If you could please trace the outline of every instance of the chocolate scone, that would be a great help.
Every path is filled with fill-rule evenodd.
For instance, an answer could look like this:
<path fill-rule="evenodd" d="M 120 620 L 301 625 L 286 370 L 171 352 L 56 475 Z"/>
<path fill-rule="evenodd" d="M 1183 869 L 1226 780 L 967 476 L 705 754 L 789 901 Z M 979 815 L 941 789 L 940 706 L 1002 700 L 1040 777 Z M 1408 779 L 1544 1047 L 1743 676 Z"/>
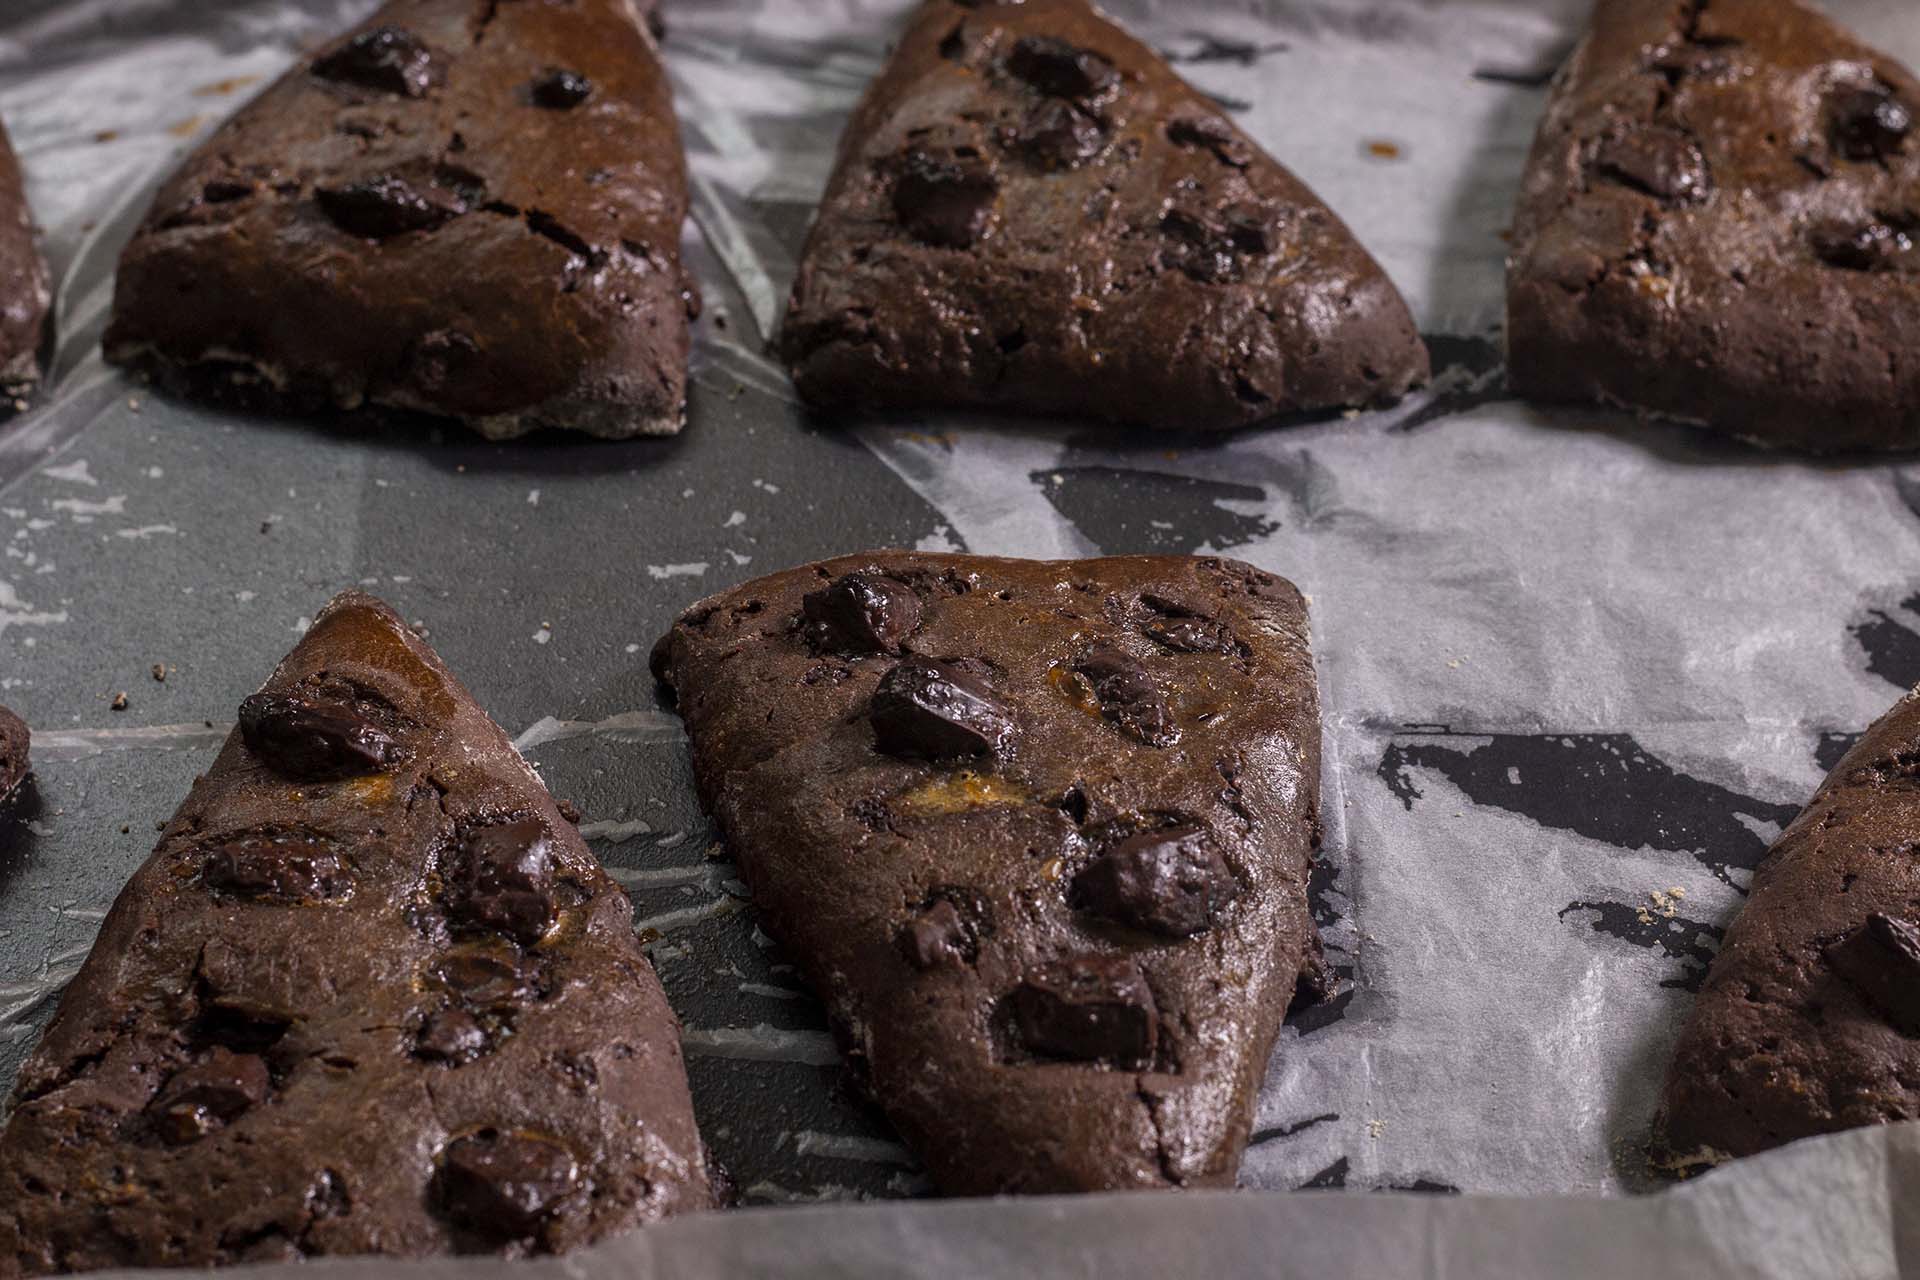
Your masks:
<path fill-rule="evenodd" d="M 0 396 L 17 397 L 29 390 L 39 380 L 39 361 L 51 299 L 49 272 L 36 244 L 32 216 L 26 200 L 23 176 L 5 128 L 0 126 Z"/>
<path fill-rule="evenodd" d="M 4 807 L 27 776 L 30 768 L 29 750 L 30 736 L 28 727 L 19 717 L 4 706 L 0 706 L 0 807 Z"/>
<path fill-rule="evenodd" d="M 1725 937 L 1682 1035 L 1666 1083 L 1659 1144 L 1663 1158 L 1681 1169 L 1749 1154 L 1804 1137 L 1846 1128 L 1920 1118 L 1920 858 L 1914 851 L 1920 824 L 1920 698 L 1910 694 L 1885 715 L 1838 764 L 1806 809 L 1781 836 L 1756 874 L 1750 898 Z"/>
<path fill-rule="evenodd" d="M 1542 400 L 1598 400 L 1697 423 L 1763 443 L 1820 451 L 1920 446 L 1920 362 L 1907 357 L 1920 340 L 1920 138 L 1913 137 L 1920 85 L 1908 71 L 1797 0 L 1598 0 L 1590 31 L 1559 76 L 1530 158 L 1516 217 L 1508 280 L 1510 382 L 1520 394 Z"/>
<path fill-rule="evenodd" d="M 643 19 L 627 0 L 577 0 L 567 5 L 466 0 L 397 0 L 284 77 L 212 135 L 165 185 L 120 260 L 107 358 L 155 372 L 175 388 L 296 410 L 351 409 L 369 402 L 458 417 L 491 439 L 551 426 L 613 437 L 676 432 L 684 421 L 688 323 L 698 298 L 677 254 L 687 203 L 685 169 L 667 78 Z"/>
<path fill-rule="evenodd" d="M 928 0 L 854 114 L 797 273 L 782 341 L 802 397 L 828 410 L 971 406 L 1083 416 L 1162 428 L 1226 429 L 1289 413 L 1388 403 L 1428 376 L 1428 358 L 1402 297 L 1346 227 L 1312 191 L 1250 141 L 1217 106 L 1084 0 Z"/>
<path fill-rule="evenodd" d="M 961 1195 L 1231 1184 L 1247 1138 L 1253 1100 L 1290 1001 L 1328 983 L 1305 888 L 1318 832 L 1320 728 L 1304 604 L 1292 584 L 1247 565 L 1217 558 L 1137 557 L 1051 562 L 882 551 L 804 566 L 750 582 L 692 607 L 653 650 L 654 673 L 674 691 L 691 737 L 697 783 L 748 881 L 768 933 L 788 948 L 831 1015 L 851 1066 L 944 1191 Z"/>
<path fill-rule="evenodd" d="M 17 1081 L 0 1147 L 0 1275 L 120 1266 L 187 1266 L 358 1253 L 557 1252 L 713 1201 L 672 1013 L 632 930 L 631 907 L 524 761 L 431 650 L 379 601 L 352 591 L 331 603 L 262 691 L 240 704 L 238 728 L 110 911 L 96 944 Z"/>

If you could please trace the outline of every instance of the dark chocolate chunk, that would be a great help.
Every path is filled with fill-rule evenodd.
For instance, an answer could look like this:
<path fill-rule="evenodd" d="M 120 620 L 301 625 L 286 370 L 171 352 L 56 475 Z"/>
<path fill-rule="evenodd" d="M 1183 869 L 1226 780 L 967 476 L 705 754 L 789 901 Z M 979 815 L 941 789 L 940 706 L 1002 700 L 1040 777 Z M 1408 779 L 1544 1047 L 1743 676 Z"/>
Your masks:
<path fill-rule="evenodd" d="M 1241 886 L 1208 834 L 1197 826 L 1183 825 L 1134 835 L 1115 844 L 1075 877 L 1071 896 L 1076 905 L 1092 913 L 1130 927 L 1174 938 L 1190 937 L 1210 927 L 1221 910 L 1239 893 Z"/>
<path fill-rule="evenodd" d="M 509 945 L 468 944 L 453 948 L 434 965 L 434 976 L 472 1008 L 483 1010 L 510 1011 L 535 995 L 531 978 L 516 950 Z"/>
<path fill-rule="evenodd" d="M 224 1047 L 214 1047 L 201 1062 L 174 1072 L 149 1108 L 155 1128 L 165 1140 L 176 1145 L 191 1142 L 219 1128 L 266 1099 L 272 1083 L 266 1062 L 257 1055 L 234 1053 Z"/>
<path fill-rule="evenodd" d="M 421 1057 L 459 1065 L 479 1057 L 487 1050 L 489 1042 L 486 1031 L 470 1013 L 460 1008 L 446 1008 L 429 1015 L 416 1038 L 415 1053 Z"/>
<path fill-rule="evenodd" d="M 952 901 L 940 897 L 910 920 L 899 933 L 897 940 L 902 952 L 913 966 L 923 970 L 967 964 L 975 953 L 976 944 L 971 926 Z"/>
<path fill-rule="evenodd" d="M 1194 617 L 1161 617 L 1150 620 L 1144 627 L 1146 634 L 1157 643 L 1176 652 L 1232 654 L 1238 652 L 1238 646 L 1230 632 L 1217 623 Z"/>
<path fill-rule="evenodd" d="M 414 98 L 424 96 L 439 77 L 432 52 L 419 38 L 399 26 L 385 25 L 361 32 L 334 51 L 315 60 L 311 72 L 318 77 Z"/>
<path fill-rule="evenodd" d="M 1811 244 L 1816 255 L 1823 261 L 1850 270 L 1869 271 L 1889 269 L 1902 263 L 1913 250 L 1914 242 L 1907 232 L 1876 219 L 1860 225 L 1827 224 L 1816 227 L 1811 234 Z"/>
<path fill-rule="evenodd" d="M 1688 201 L 1702 199 L 1710 192 L 1711 182 L 1707 162 L 1696 143 L 1688 135 L 1675 128 L 1659 125 L 1633 126 L 1604 140 L 1596 153 L 1595 164 L 1600 173 L 1667 201 Z"/>
<path fill-rule="evenodd" d="M 248 748 L 273 770 L 295 781 L 321 781 L 382 772 L 398 760 L 398 745 L 380 726 L 351 708 L 312 700 L 297 695 L 259 693 L 244 699 L 239 710 L 239 727 Z"/>
<path fill-rule="evenodd" d="M 1178 740 L 1179 732 L 1165 698 L 1151 676 L 1138 661 L 1113 644 L 1096 645 L 1076 665 L 1076 670 L 1090 681 L 1104 717 L 1129 736 L 1153 747 L 1168 747 Z"/>
<path fill-rule="evenodd" d="M 434 184 L 416 183 L 398 174 L 384 174 L 340 187 L 315 188 L 315 201 L 332 222 L 350 234 L 370 239 L 383 239 L 412 232 L 429 231 L 468 211 L 466 203 L 455 193 Z"/>
<path fill-rule="evenodd" d="M 1026 36 L 1017 41 L 1007 61 L 1008 71 L 1043 94 L 1085 102 L 1099 99 L 1119 83 L 1119 72 L 1110 60 L 1097 53 L 1051 36 Z"/>
<path fill-rule="evenodd" d="M 472 829 L 464 835 L 450 886 L 450 904 L 457 917 L 468 923 L 499 931 L 527 946 L 539 941 L 555 921 L 556 909 L 551 836 L 537 817 Z"/>
<path fill-rule="evenodd" d="M 1834 145 L 1843 155 L 1854 160 L 1886 160 L 1900 153 L 1913 126 L 1912 111 L 1885 85 L 1875 84 L 1867 87 L 1851 86 L 1837 90 L 1829 99 L 1830 125 Z"/>
<path fill-rule="evenodd" d="M 1920 1037 L 1920 925 L 1875 912 L 1858 928 L 1827 948 L 1826 955 L 1835 972 L 1858 989 L 1868 1002 L 1903 1034 Z"/>
<path fill-rule="evenodd" d="M 1137 1068 L 1151 1062 L 1157 1041 L 1157 1013 L 1151 991 L 1135 964 L 1123 958 L 1108 956 L 1081 956 L 1051 965 L 1032 974 L 1008 998 L 1015 1028 L 1024 1047 L 1042 1056 Z"/>
<path fill-rule="evenodd" d="M 592 84 L 586 77 L 570 70 L 555 68 L 548 71 L 534 82 L 530 90 L 532 101 L 542 107 L 558 110 L 569 109 L 585 101 L 592 94 Z"/>
<path fill-rule="evenodd" d="M 996 695 L 985 678 L 957 664 L 921 658 L 906 658 L 883 677 L 873 695 L 869 716 L 879 751 L 898 756 L 933 759 L 982 755 L 1000 749 L 1013 734 L 1012 714 Z"/>
<path fill-rule="evenodd" d="M 457 1139 L 447 1146 L 437 1180 L 440 1204 L 451 1219 L 463 1227 L 492 1240 L 510 1240 L 531 1237 L 574 1191 L 580 1182 L 578 1163 L 559 1141 L 530 1134 L 486 1132 Z"/>
<path fill-rule="evenodd" d="M 351 885 L 351 869 L 331 839 L 310 831 L 272 829 L 242 834 L 214 846 L 208 854 L 202 872 L 205 883 L 211 888 L 245 897 L 297 901 L 327 900 L 343 895 Z"/>
<path fill-rule="evenodd" d="M 852 655 L 900 652 L 901 644 L 920 624 L 923 609 L 916 594 L 902 582 L 877 574 L 857 572 L 841 576 L 822 589 L 808 594 L 802 603 L 809 638 L 821 650 Z"/>
<path fill-rule="evenodd" d="M 1210 115 L 1182 115 L 1168 122 L 1166 129 L 1168 140 L 1180 146 L 1205 148 L 1211 151 L 1220 162 L 1235 168 L 1246 168 L 1253 158 L 1253 149 L 1226 120 Z"/>
<path fill-rule="evenodd" d="M 916 239 L 939 248 L 968 248 L 984 237 L 990 226 L 999 183 L 981 160 L 942 160 L 917 150 L 909 153 L 893 186 L 892 206 L 902 226 Z"/>
<path fill-rule="evenodd" d="M 1104 144 L 1104 134 L 1098 122 L 1072 103 L 1048 98 L 1035 105 L 1013 133 L 1013 145 L 1040 167 L 1047 170 L 1069 170 L 1097 155 Z"/>

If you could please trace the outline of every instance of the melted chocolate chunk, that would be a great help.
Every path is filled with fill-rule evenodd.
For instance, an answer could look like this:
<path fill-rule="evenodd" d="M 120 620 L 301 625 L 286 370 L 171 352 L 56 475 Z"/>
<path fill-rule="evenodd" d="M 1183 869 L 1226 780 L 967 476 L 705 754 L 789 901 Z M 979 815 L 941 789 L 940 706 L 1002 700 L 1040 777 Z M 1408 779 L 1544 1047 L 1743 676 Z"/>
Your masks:
<path fill-rule="evenodd" d="M 1868 1003 L 1881 1013 L 1894 1028 L 1909 1036 L 1920 1036 L 1920 925 L 1876 913 L 1858 928 L 1827 948 L 1826 955 L 1835 972 L 1858 990 Z"/>
<path fill-rule="evenodd" d="M 449 888 L 452 911 L 463 922 L 498 931 L 527 946 L 538 942 L 552 925 L 557 914 L 551 836 L 537 817 L 470 830 L 462 842 Z"/>
<path fill-rule="evenodd" d="M 580 1180 L 579 1166 L 571 1153 L 556 1140 L 527 1134 L 487 1132 L 457 1139 L 448 1145 L 437 1177 L 439 1202 L 449 1217 L 461 1226 L 489 1239 L 507 1240 L 531 1237 L 574 1191 Z"/>
<path fill-rule="evenodd" d="M 1007 61 L 1007 71 L 1040 92 L 1055 97 L 1087 102 L 1103 96 L 1119 84 L 1119 74 L 1114 65 L 1103 56 L 1054 37 L 1027 36 L 1017 42 Z"/>
<path fill-rule="evenodd" d="M 1150 675 L 1139 662 L 1115 646 L 1102 644 L 1092 648 L 1074 668 L 1090 681 L 1104 717 L 1124 733 L 1147 745 L 1158 747 L 1170 746 L 1180 737 L 1164 697 Z"/>
<path fill-rule="evenodd" d="M 461 1008 L 447 1008 L 430 1015 L 423 1025 L 416 1039 L 415 1054 L 420 1057 L 458 1065 L 477 1058 L 487 1051 L 489 1043 L 486 1031 L 470 1013 Z"/>
<path fill-rule="evenodd" d="M 272 1082 L 265 1060 L 253 1054 L 237 1054 L 216 1046 L 201 1063 L 181 1069 L 169 1079 L 149 1108 L 157 1132 L 166 1141 L 176 1145 L 192 1142 L 221 1127 L 266 1099 Z"/>
<path fill-rule="evenodd" d="M 398 174 L 383 174 L 345 186 L 316 188 L 313 196 L 322 212 L 346 233 L 369 239 L 384 239 L 408 233 L 432 230 L 469 211 L 466 202 L 456 193 L 434 184 L 416 183 Z"/>
<path fill-rule="evenodd" d="M 915 150 L 908 155 L 892 190 L 892 207 L 903 228 L 916 239 L 935 247 L 968 248 L 984 237 L 990 227 L 999 183 L 984 163 L 976 160 L 942 160 Z"/>
<path fill-rule="evenodd" d="M 1904 231 L 1878 220 L 1861 225 L 1831 224 L 1816 227 L 1810 236 L 1814 253 L 1824 262 L 1849 270 L 1870 271 L 1890 269 L 1903 263 L 1914 248 L 1913 239 Z"/>
<path fill-rule="evenodd" d="M 1012 131 L 1011 143 L 1043 170 L 1070 170 L 1098 154 L 1104 144 L 1104 135 L 1099 123 L 1073 104 L 1055 99 L 1048 99 L 1035 105 L 1017 129 Z"/>
<path fill-rule="evenodd" d="M 311 70 L 315 76 L 409 97 L 424 97 L 439 75 L 431 50 L 414 34 L 398 26 L 386 25 L 358 34 L 341 47 L 315 61 Z"/>
<path fill-rule="evenodd" d="M 804 596 L 802 604 L 809 638 L 819 650 L 854 655 L 900 652 L 902 643 L 920 624 L 923 609 L 916 593 L 899 581 L 876 574 L 857 572 L 842 576 L 821 589 Z"/>
<path fill-rule="evenodd" d="M 1121 957 L 1083 956 L 1048 966 L 1032 975 L 1007 998 L 1015 1030 L 1025 1047 L 1041 1056 L 1130 1067 L 1149 1065 L 1157 1043 L 1157 1013 L 1150 989 L 1136 967 Z"/>
<path fill-rule="evenodd" d="M 977 952 L 977 943 L 971 926 L 952 901 L 942 898 L 934 901 L 905 925 L 896 938 L 901 951 L 915 968 L 923 970 L 945 967 L 959 967 L 971 962 Z"/>
<path fill-rule="evenodd" d="M 1860 161 L 1888 159 L 1900 153 L 1913 126 L 1912 112 L 1884 85 L 1876 84 L 1868 87 L 1848 87 L 1836 91 L 1829 100 L 1830 129 L 1835 148 L 1847 158 Z"/>
<path fill-rule="evenodd" d="M 910 657 L 890 670 L 875 689 L 869 714 L 878 750 L 897 756 L 934 759 L 982 755 L 1002 748 L 1014 730 L 1012 716 L 984 678 L 955 663 Z"/>
<path fill-rule="evenodd" d="M 491 945 L 477 943 L 455 947 L 440 958 L 434 967 L 434 976 L 473 1009 L 508 1011 L 534 997 L 533 985 L 517 951 L 511 944 L 498 943 Z"/>
<path fill-rule="evenodd" d="M 1164 617 L 1151 620 L 1144 627 L 1145 633 L 1157 643 L 1176 652 L 1234 654 L 1240 650 L 1230 632 L 1222 624 L 1195 617 Z"/>
<path fill-rule="evenodd" d="M 1207 148 L 1221 163 L 1237 168 L 1245 168 L 1253 158 L 1252 148 L 1226 121 L 1214 116 L 1197 115 L 1179 117 L 1169 122 L 1165 129 L 1169 141 L 1184 147 Z"/>
<path fill-rule="evenodd" d="M 530 90 L 531 101 L 542 107 L 555 110 L 570 109 L 585 101 L 593 91 L 592 83 L 584 76 L 569 70 L 553 68 L 532 83 Z"/>
<path fill-rule="evenodd" d="M 1666 201 L 1692 201 L 1704 198 L 1710 191 L 1711 179 L 1705 158 L 1693 140 L 1679 130 L 1659 125 L 1640 125 L 1605 139 L 1595 154 L 1595 164 L 1599 173 Z"/>
<path fill-rule="evenodd" d="M 1240 884 L 1206 832 L 1196 826 L 1184 825 L 1135 835 L 1119 842 L 1080 873 L 1073 882 L 1072 899 L 1082 909 L 1126 926 L 1172 938 L 1186 938 L 1210 928 L 1221 909 L 1240 892 Z"/>
<path fill-rule="evenodd" d="M 265 831 L 240 835 L 213 848 L 207 856 L 202 873 L 205 884 L 217 890 L 251 898 L 296 901 L 318 901 L 342 896 L 351 885 L 351 869 L 329 838 L 304 831 Z"/>
<path fill-rule="evenodd" d="M 244 699 L 239 710 L 239 724 L 246 746 L 268 766 L 284 776 L 297 781 L 322 781 L 381 772 L 398 759 L 397 744 L 383 729 L 350 707 L 314 701 L 297 695 L 259 693 Z"/>

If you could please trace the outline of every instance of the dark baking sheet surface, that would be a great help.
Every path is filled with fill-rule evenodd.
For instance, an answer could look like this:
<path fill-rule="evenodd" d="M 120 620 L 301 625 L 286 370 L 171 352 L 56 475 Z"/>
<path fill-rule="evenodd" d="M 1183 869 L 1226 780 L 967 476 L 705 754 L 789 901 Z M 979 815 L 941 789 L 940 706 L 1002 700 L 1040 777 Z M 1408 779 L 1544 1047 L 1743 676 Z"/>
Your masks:
<path fill-rule="evenodd" d="M 702 1126 L 752 1204 L 917 1195 L 924 1181 L 880 1121 L 845 1099 L 821 1013 L 760 933 L 692 795 L 678 722 L 657 703 L 645 652 L 679 608 L 734 581 L 811 558 L 889 544 L 1029 555 L 1225 551 L 1293 577 L 1312 596 L 1328 723 L 1328 861 L 1315 904 L 1354 993 L 1294 1025 L 1277 1051 L 1243 1178 L 1250 1187 L 1465 1192 L 1463 1198 L 1373 1197 L 972 1206 L 695 1223 L 612 1250 L 604 1274 L 720 1274 L 730 1264 L 1014 1275 L 1021 1257 L 1137 1275 L 1175 1235 L 1199 1267 L 1236 1271 L 1270 1233 L 1399 1275 L 1475 1274 L 1474 1255 L 1437 1242 L 1501 1230 L 1564 1274 L 1617 1274 L 1630 1232 L 1684 1249 L 1748 1249 L 1769 1212 L 1812 1232 L 1837 1275 L 1895 1275 L 1889 1196 L 1916 1196 L 1912 1134 L 1852 1136 L 1657 1202 L 1527 1205 L 1473 1194 L 1633 1190 L 1646 1182 L 1637 1154 L 1672 1031 L 1758 856 L 1854 733 L 1920 675 L 1920 485 L 1905 462 L 1809 465 L 1593 412 L 1542 414 L 1502 400 L 1498 372 L 1499 238 L 1548 69 L 1571 41 L 1582 0 L 1226 0 L 1115 6 L 1346 214 L 1409 294 L 1443 371 L 1436 388 L 1390 413 L 1211 440 L 1117 438 L 1071 426 L 912 420 L 845 430 L 805 420 L 761 347 L 843 118 L 908 5 L 902 0 L 671 2 L 669 44 L 698 190 L 686 248 L 706 290 L 689 431 L 672 441 L 485 443 L 453 427 L 397 418 L 326 424 L 248 419 L 166 400 L 102 367 L 96 350 L 118 247 L 172 160 L 296 54 L 373 7 L 364 0 L 16 0 L 0 8 L 0 105 L 23 159 L 59 281 L 62 330 L 50 389 L 0 428 L 0 697 L 34 724 L 38 784 L 0 836 L 0 1081 L 12 1078 L 118 891 L 250 693 L 334 590 L 365 585 L 416 621 L 561 796 L 581 806 L 594 847 L 630 888 L 686 1033 Z M 1903 0 L 1832 6 L 1910 59 L 1920 54 L 1920 16 Z"/>

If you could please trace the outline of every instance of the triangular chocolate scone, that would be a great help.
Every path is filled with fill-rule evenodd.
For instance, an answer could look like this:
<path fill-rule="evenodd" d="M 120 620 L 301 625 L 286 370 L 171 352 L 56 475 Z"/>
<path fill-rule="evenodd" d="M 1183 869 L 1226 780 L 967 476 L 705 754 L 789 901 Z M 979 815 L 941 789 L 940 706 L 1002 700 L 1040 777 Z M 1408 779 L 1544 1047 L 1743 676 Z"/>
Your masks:
<path fill-rule="evenodd" d="M 1520 394 L 1544 400 L 1600 400 L 1700 424 L 1768 444 L 1823 451 L 1920 446 L 1920 163 L 1920 84 L 1903 68 L 1797 0 L 1598 0 L 1590 32 L 1561 73 L 1533 148 L 1515 221 L 1508 284 L 1510 382 Z"/>
<path fill-rule="evenodd" d="M 928 0 L 854 114 L 798 271 L 784 329 L 784 352 L 806 401 L 833 410 L 971 406 L 1074 415 L 1166 428 L 1222 430 L 1283 414 L 1389 402 L 1428 376 L 1428 360 L 1405 303 L 1377 264 L 1317 195 L 1247 139 L 1217 106 L 1083 0 L 1035 0 L 1014 4 Z"/>
<path fill-rule="evenodd" d="M 51 298 L 48 270 L 35 242 L 33 219 L 26 200 L 23 176 L 7 133 L 0 127 L 0 395 L 17 398 L 39 381 L 39 360 Z"/>
<path fill-rule="evenodd" d="M 107 358 L 150 369 L 184 389 L 306 409 L 382 404 L 459 417 L 490 438 L 510 437 L 545 425 L 614 437 L 678 431 L 684 417 L 688 318 L 697 298 L 677 254 L 687 203 L 684 163 L 667 79 L 643 20 L 626 0 L 574 0 L 569 5 L 484 0 L 397 0 L 284 77 L 212 135 L 164 186 L 120 261 Z"/>
<path fill-rule="evenodd" d="M 1304 604 L 1293 585 L 1245 564 L 1212 558 L 1142 557 L 1053 562 L 884 551 L 827 561 L 753 581 L 691 608 L 653 651 L 654 672 L 674 690 L 691 737 L 697 783 L 740 865 L 769 934 L 787 947 L 827 1006 L 855 1071 L 945 1192 L 1036 1192 L 1231 1184 L 1247 1139 L 1253 1101 L 1290 1000 L 1327 981 L 1306 887 L 1318 831 L 1319 723 Z"/>
<path fill-rule="evenodd" d="M 1838 764 L 1806 809 L 1777 841 L 1756 874 L 1750 896 L 1709 970 L 1668 1075 L 1660 1126 L 1664 1158 L 1683 1168 L 1754 1153 L 1795 1139 L 1856 1126 L 1920 1119 L 1920 853 L 1920 696 L 1910 695 L 1877 722 Z"/>
<path fill-rule="evenodd" d="M 353 1253 L 558 1252 L 712 1200 L 672 1012 L 632 930 L 630 905 L 511 744 L 437 658 L 384 604 L 352 591 L 333 601 L 260 693 L 241 703 L 238 728 L 117 901 L 43 1040 L 21 1069 L 0 1143 L 0 1275 L 128 1266 L 182 1266 Z"/>

